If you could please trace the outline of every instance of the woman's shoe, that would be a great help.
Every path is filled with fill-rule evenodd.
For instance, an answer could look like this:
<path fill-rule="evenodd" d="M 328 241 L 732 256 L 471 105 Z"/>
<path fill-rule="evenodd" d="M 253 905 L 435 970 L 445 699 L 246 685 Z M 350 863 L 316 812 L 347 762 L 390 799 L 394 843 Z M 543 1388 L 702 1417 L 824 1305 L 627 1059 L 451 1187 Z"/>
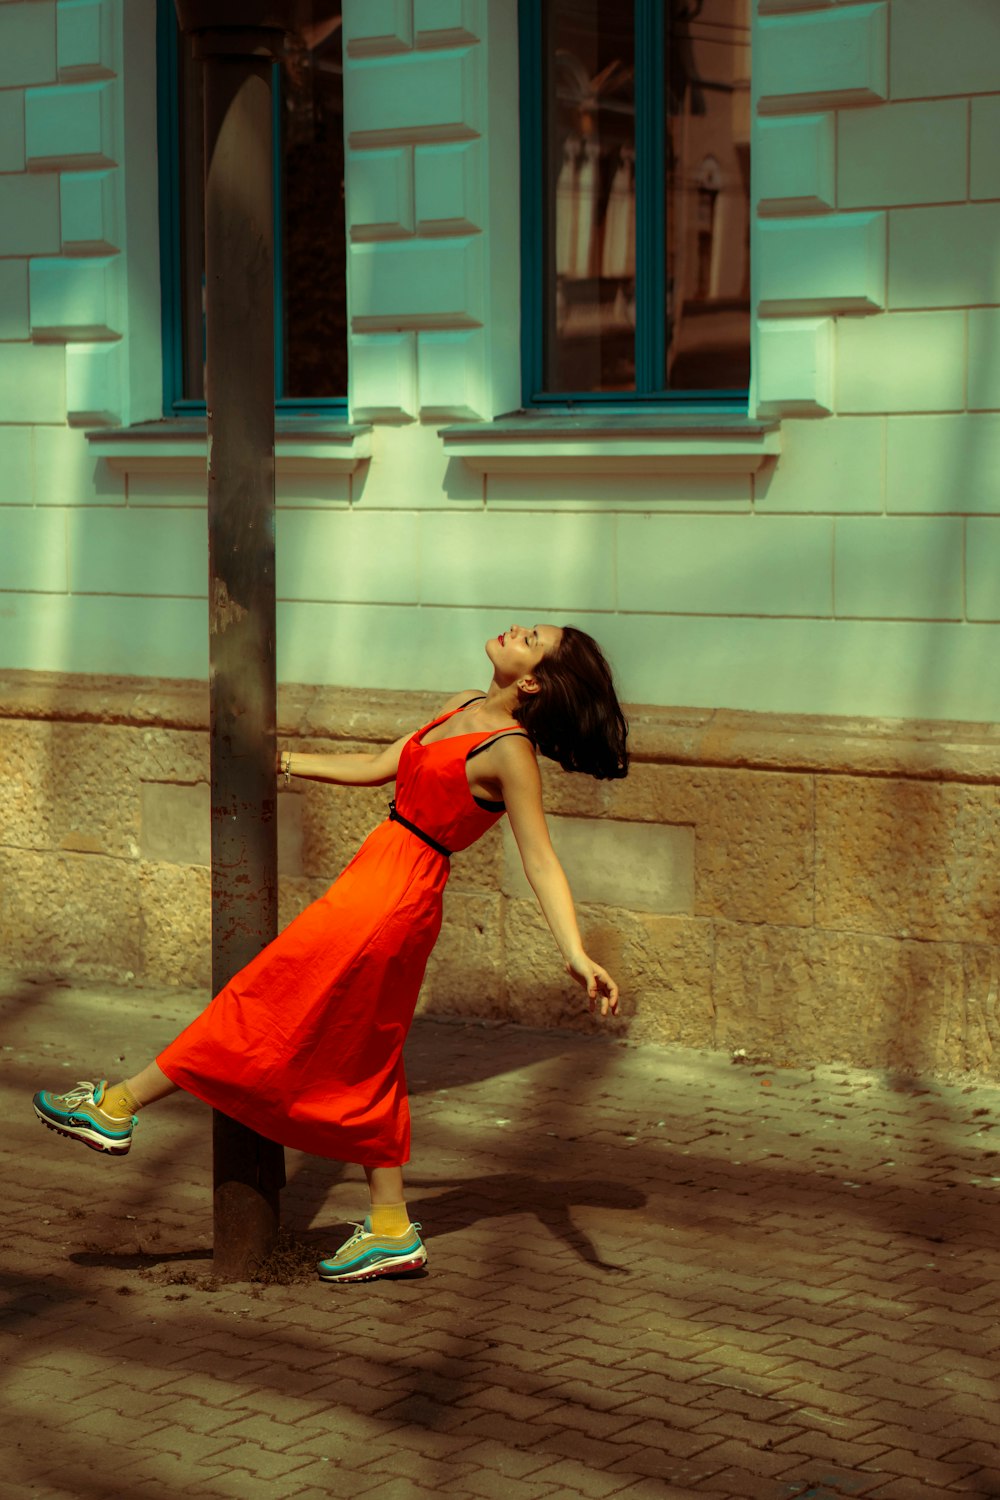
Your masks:
<path fill-rule="evenodd" d="M 317 1269 L 321 1279 L 332 1282 L 360 1281 L 419 1270 L 427 1261 L 427 1253 L 418 1233 L 420 1225 L 411 1223 L 403 1236 L 376 1236 L 369 1231 L 370 1219 L 366 1218 L 365 1223 L 357 1227 L 354 1233 L 332 1257 L 319 1262 Z"/>
<path fill-rule="evenodd" d="M 91 1149 L 112 1154 L 124 1154 L 129 1151 L 136 1120 L 135 1116 L 123 1118 L 106 1113 L 100 1106 L 107 1087 L 107 1080 L 102 1080 L 95 1085 L 88 1081 L 82 1081 L 61 1096 L 44 1090 L 35 1094 L 32 1101 L 36 1115 L 46 1126 L 60 1134 L 80 1141 Z"/>

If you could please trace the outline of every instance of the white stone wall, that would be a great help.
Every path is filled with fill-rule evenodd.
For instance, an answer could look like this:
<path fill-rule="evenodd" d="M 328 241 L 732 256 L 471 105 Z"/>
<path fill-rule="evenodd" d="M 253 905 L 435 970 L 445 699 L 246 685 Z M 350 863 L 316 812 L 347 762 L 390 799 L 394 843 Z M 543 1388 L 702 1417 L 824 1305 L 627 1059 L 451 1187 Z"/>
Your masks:
<path fill-rule="evenodd" d="M 516 13 L 514 0 L 346 0 L 345 33 L 352 417 L 374 424 L 370 457 L 350 471 L 281 474 L 278 525 L 279 667 L 284 681 L 445 690 L 483 679 L 482 640 L 514 619 L 574 620 L 605 642 L 629 700 L 761 710 L 984 720 L 1000 716 L 1000 373 L 1000 8 L 984 0 L 757 0 L 753 34 L 754 350 L 752 412 L 781 422 L 781 456 L 735 473 L 715 464 L 710 442 L 698 473 L 625 455 L 613 470 L 553 465 L 472 468 L 444 451 L 440 426 L 507 413 L 519 405 L 519 264 Z M 152 0 L 0 0 L 0 667 L 198 677 L 206 671 L 205 530 L 201 476 L 149 453 L 141 468 L 100 458 L 83 431 L 152 418 L 160 411 Z"/>

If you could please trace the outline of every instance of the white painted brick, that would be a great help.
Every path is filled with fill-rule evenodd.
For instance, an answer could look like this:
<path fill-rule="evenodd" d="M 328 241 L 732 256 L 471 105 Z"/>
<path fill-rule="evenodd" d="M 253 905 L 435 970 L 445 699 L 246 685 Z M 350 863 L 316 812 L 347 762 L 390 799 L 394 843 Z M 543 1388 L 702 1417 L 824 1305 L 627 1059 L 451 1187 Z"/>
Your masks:
<path fill-rule="evenodd" d="M 878 3 L 849 5 L 835 11 L 823 11 L 761 19 L 756 27 L 754 47 L 754 73 L 761 112 L 769 113 L 790 110 L 796 112 L 833 105 L 873 103 L 887 96 L 887 6 Z"/>
<path fill-rule="evenodd" d="M 33 493 L 36 505 L 72 506 L 94 504 L 105 506 L 122 505 L 125 499 L 125 476 L 111 470 L 104 460 L 96 458 L 83 432 L 66 426 L 38 426 L 34 435 Z M 202 502 L 204 506 L 204 480 L 202 486 Z"/>
<path fill-rule="evenodd" d="M 835 116 L 831 113 L 760 119 L 755 135 L 752 168 L 754 191 L 760 212 L 799 213 L 831 210 L 836 202 L 835 162 L 836 144 Z"/>
<path fill-rule="evenodd" d="M 965 401 L 966 334 L 964 313 L 949 312 L 895 313 L 869 319 L 839 319 L 837 329 L 837 410 L 843 413 L 884 412 L 894 413 L 963 410 Z"/>
<path fill-rule="evenodd" d="M 382 326 L 467 326 L 482 320 L 482 245 L 475 239 L 404 241 L 352 246 L 350 261 L 352 325 L 357 332 L 371 332 Z"/>
<path fill-rule="evenodd" d="M 70 343 L 65 350 L 66 407 L 67 419 L 71 425 L 83 427 L 117 424 L 121 419 L 123 398 L 122 363 L 122 343 Z"/>
<path fill-rule="evenodd" d="M 60 199 L 63 251 L 71 255 L 106 255 L 116 253 L 121 246 L 118 213 L 117 173 L 112 170 L 100 172 L 65 173 L 60 176 Z"/>
<path fill-rule="evenodd" d="M 29 3 L 8 3 L 0 5 L 0 88 L 53 82 L 56 76 L 56 9 L 54 0 L 29 0 Z"/>
<path fill-rule="evenodd" d="M 442 40 L 481 36 L 485 27 L 485 0 L 413 0 L 414 18 L 414 28 L 418 45 L 428 46 L 445 44 Z"/>
<path fill-rule="evenodd" d="M 208 564 L 207 524 L 205 516 L 189 510 L 135 511 L 128 509 L 81 508 L 69 514 L 70 589 L 74 593 L 161 595 L 199 597 L 207 594 Z"/>
<path fill-rule="evenodd" d="M 785 312 L 872 311 L 885 306 L 885 214 L 875 213 L 852 213 L 801 219 L 762 220 L 757 227 L 759 312 L 764 316 Z"/>
<path fill-rule="evenodd" d="M 1000 310 L 988 309 L 970 309 L 968 316 L 969 368 L 968 375 L 968 405 L 971 410 L 1000 410 Z"/>
<path fill-rule="evenodd" d="M 66 170 L 97 169 L 115 165 L 117 158 L 115 118 L 115 82 L 89 82 L 50 88 L 29 90 L 26 97 L 26 154 L 29 167 L 38 170 Z"/>
<path fill-rule="evenodd" d="M 65 376 L 63 350 L 57 346 L 41 347 L 28 344 L 10 344 L 0 346 L 0 410 L 6 423 L 62 423 L 65 419 Z"/>
<path fill-rule="evenodd" d="M 893 416 L 888 423 L 887 472 L 887 506 L 890 511 L 928 513 L 1000 513 L 1000 415 L 955 415 Z"/>
<path fill-rule="evenodd" d="M 352 236 L 376 239 L 412 234 L 414 228 L 412 147 L 402 147 L 388 150 L 375 150 L 349 153 L 347 173 L 347 213 Z"/>
<path fill-rule="evenodd" d="M 319 509 L 346 508 L 351 502 L 352 479 L 350 474 L 313 474 L 283 473 L 279 471 L 276 481 L 276 506 L 300 509 Z M 130 503 L 134 503 L 132 482 L 130 478 L 129 495 Z M 204 504 L 205 497 L 203 492 L 200 500 Z"/>
<path fill-rule="evenodd" d="M 0 341 L 26 340 L 29 335 L 28 302 L 28 262 L 23 259 L 0 260 Z"/>
<path fill-rule="evenodd" d="M 757 389 L 759 410 L 764 414 L 786 412 L 819 415 L 832 411 L 834 403 L 834 327 L 832 319 L 760 319 L 757 326 Z"/>
<path fill-rule="evenodd" d="M 477 141 L 437 146 L 417 146 L 415 153 L 415 200 L 418 229 L 421 234 L 475 231 L 482 227 L 483 217 L 480 186 L 482 170 L 482 148 Z"/>
<path fill-rule="evenodd" d="M 884 501 L 885 418 L 877 417 L 833 417 L 821 420 L 788 420 L 782 423 L 782 451 L 778 459 L 757 473 L 754 484 L 754 501 L 756 510 L 807 513 L 882 513 Z"/>
<path fill-rule="evenodd" d="M 505 627 L 495 611 L 472 612 L 457 619 L 452 610 L 417 610 L 412 606 L 349 605 L 287 602 L 277 605 L 277 652 L 279 681 L 364 687 L 374 681 L 389 689 L 429 690 L 439 694 L 441 701 L 464 683 L 488 681 L 489 669 L 484 650 L 485 640 Z"/>
<path fill-rule="evenodd" d="M 462 420 L 481 416 L 485 334 L 480 330 L 455 332 L 422 332 L 417 335 L 417 357 L 419 400 L 422 418 L 426 420 Z"/>
<path fill-rule="evenodd" d="M 130 472 L 128 476 L 127 493 L 129 506 L 188 507 L 204 511 L 206 507 L 207 487 L 207 462 L 206 468 L 199 472 L 164 473 L 150 472 Z"/>
<path fill-rule="evenodd" d="M 498 472 L 485 474 L 486 505 L 497 510 L 537 510 L 542 507 L 569 511 L 634 512 L 669 512 L 749 513 L 751 509 L 750 476 L 746 474 L 692 473 L 672 474 L 641 473 L 629 476 L 626 484 L 602 470 L 598 472 L 568 472 L 547 474 Z"/>
<path fill-rule="evenodd" d="M 60 248 L 58 179 L 51 177 L 34 177 L 27 175 L 0 176 L 0 257 L 57 254 Z"/>
<path fill-rule="evenodd" d="M 0 633 L 0 665 L 20 667 L 27 670 L 189 678 L 205 678 L 208 670 L 208 601 L 63 595 L 8 595 L 5 601 L 4 629 Z"/>
<path fill-rule="evenodd" d="M 416 603 L 418 597 L 419 541 L 416 515 L 406 511 L 310 511 L 282 510 L 277 519 L 277 596 L 284 600 L 397 604 Z"/>
<path fill-rule="evenodd" d="M 61 341 L 95 341 L 119 336 L 122 330 L 119 294 L 119 266 L 114 258 L 86 258 L 82 259 L 36 259 L 31 262 L 30 284 L 31 329 L 34 339 Z"/>
<path fill-rule="evenodd" d="M 967 195 L 968 107 L 964 100 L 940 100 L 928 102 L 889 104 L 870 109 L 839 112 L 837 129 L 838 207 L 843 208 L 964 201 Z"/>
<path fill-rule="evenodd" d="M 991 96 L 976 98 L 971 101 L 970 180 L 970 196 L 974 199 L 1000 199 L 1000 93 Z"/>
<path fill-rule="evenodd" d="M 610 818 L 578 818 L 555 814 L 546 818 L 554 849 L 570 883 L 576 904 L 611 905 L 637 911 L 694 914 L 694 888 L 695 829 L 690 825 L 631 822 Z M 514 899 L 535 900 L 507 819 L 502 824 L 504 862 L 501 890 Z"/>
<path fill-rule="evenodd" d="M 57 61 L 60 80 L 69 81 L 112 77 L 117 70 L 113 7 L 109 0 L 57 0 Z"/>
<path fill-rule="evenodd" d="M 350 341 L 351 416 L 358 421 L 409 421 L 415 418 L 417 410 L 416 356 L 415 335 L 411 333 L 356 335 Z"/>
<path fill-rule="evenodd" d="M 24 90 L 5 90 L 0 93 L 0 173 L 13 173 L 22 171 L 25 167 Z"/>
<path fill-rule="evenodd" d="M 356 508 L 443 509 L 452 513 L 460 509 L 482 510 L 484 485 L 482 474 L 474 473 L 459 459 L 444 461 L 436 423 L 413 425 L 388 422 L 379 430 L 377 441 L 377 461 L 363 467 L 353 478 L 350 498 Z M 416 335 L 409 335 L 411 349 L 415 349 Z"/>
<path fill-rule="evenodd" d="M 963 522 L 956 518 L 920 517 L 851 518 L 836 521 L 835 558 L 835 596 L 837 617 L 930 620 L 962 619 L 963 613 Z"/>
<path fill-rule="evenodd" d="M 468 139 L 481 129 L 480 73 L 477 65 L 481 50 L 477 49 L 409 54 L 354 63 L 345 70 L 346 105 L 350 145 L 378 144 L 383 137 L 418 140 Z"/>
<path fill-rule="evenodd" d="M 31 502 L 32 466 L 32 429 L 28 427 L 17 427 L 0 425 L 0 505 L 25 505 Z"/>
<path fill-rule="evenodd" d="M 1000 626 L 890 621 L 802 620 L 792 629 L 781 619 L 672 618 L 637 614 L 573 621 L 594 630 L 617 668 L 624 701 L 636 703 L 670 703 L 709 708 L 721 706 L 771 712 L 994 721 L 1000 719 L 1000 675 L 991 668 L 1000 657 Z"/>
<path fill-rule="evenodd" d="M 917 98 L 997 91 L 997 61 L 1000 56 L 1000 7 L 988 0 L 908 0 L 893 7 L 891 74 L 892 98 Z"/>
<path fill-rule="evenodd" d="M 967 607 L 969 620 L 1000 621 L 1000 520 L 970 519 L 967 523 Z"/>
<path fill-rule="evenodd" d="M 364 0 L 363 4 L 347 4 L 344 8 L 344 44 L 348 56 L 379 55 L 410 48 L 413 39 L 412 0 Z"/>
<path fill-rule="evenodd" d="M 531 625 L 554 609 L 614 608 L 615 602 L 613 516 L 555 516 L 539 513 L 531 519 L 529 540 L 523 515 L 515 517 L 493 513 L 459 514 L 428 512 L 421 516 L 421 603 L 492 606 L 498 611 L 528 611 L 534 616 L 519 623 Z"/>
<path fill-rule="evenodd" d="M 1000 256 L 996 253 L 1000 237 L 1000 203 L 977 203 L 953 207 L 894 210 L 890 217 L 889 254 L 889 304 L 895 308 L 940 307 L 963 307 L 971 304 L 1000 303 Z"/>
<path fill-rule="evenodd" d="M 64 512 L 38 510 L 30 507 L 7 506 L 0 510 L 0 590 L 19 590 L 35 592 L 65 592 L 67 585 L 66 522 Z"/>
<path fill-rule="evenodd" d="M 832 520 L 818 517 L 619 516 L 618 521 L 618 571 L 620 599 L 627 610 L 687 614 L 824 616 L 832 613 Z"/>

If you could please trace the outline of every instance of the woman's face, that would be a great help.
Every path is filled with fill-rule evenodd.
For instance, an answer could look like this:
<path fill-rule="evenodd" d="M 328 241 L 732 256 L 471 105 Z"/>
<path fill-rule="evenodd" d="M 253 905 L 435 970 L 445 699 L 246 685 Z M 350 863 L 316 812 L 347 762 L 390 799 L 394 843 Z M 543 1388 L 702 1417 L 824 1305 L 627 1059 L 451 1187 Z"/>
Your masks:
<path fill-rule="evenodd" d="M 486 643 L 486 651 L 497 676 L 505 682 L 518 681 L 530 677 L 542 659 L 558 647 L 562 634 L 561 628 L 545 624 L 525 627 L 515 624 Z"/>

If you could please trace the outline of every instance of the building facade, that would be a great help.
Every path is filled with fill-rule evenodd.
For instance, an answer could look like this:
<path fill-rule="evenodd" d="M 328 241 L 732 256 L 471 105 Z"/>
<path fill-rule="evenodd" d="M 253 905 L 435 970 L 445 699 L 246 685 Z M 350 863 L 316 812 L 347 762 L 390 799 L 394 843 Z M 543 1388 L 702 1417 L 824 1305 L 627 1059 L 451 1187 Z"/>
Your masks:
<path fill-rule="evenodd" d="M 985 0 L 646 0 L 613 8 L 579 0 L 347 0 L 314 6 L 279 87 L 278 644 L 282 741 L 302 748 L 380 742 L 427 718 L 444 695 L 484 681 L 483 641 L 514 620 L 580 624 L 605 645 L 631 710 L 634 772 L 610 788 L 546 774 L 553 824 L 592 944 L 622 976 L 627 1036 L 748 1049 L 781 1061 L 839 1057 L 880 1065 L 999 1071 L 1000 881 L 990 854 L 1000 825 L 1000 484 L 1000 12 Z M 9 964 L 158 983 L 207 983 L 207 580 L 195 82 L 156 0 L 3 0 L 0 4 L 0 762 L 8 817 L 0 841 L 2 941 Z M 504 833 L 456 864 L 424 1003 L 437 1011 L 571 1024 L 577 1010 Z M 284 914 L 322 890 L 385 800 L 309 786 L 281 797 Z"/>

